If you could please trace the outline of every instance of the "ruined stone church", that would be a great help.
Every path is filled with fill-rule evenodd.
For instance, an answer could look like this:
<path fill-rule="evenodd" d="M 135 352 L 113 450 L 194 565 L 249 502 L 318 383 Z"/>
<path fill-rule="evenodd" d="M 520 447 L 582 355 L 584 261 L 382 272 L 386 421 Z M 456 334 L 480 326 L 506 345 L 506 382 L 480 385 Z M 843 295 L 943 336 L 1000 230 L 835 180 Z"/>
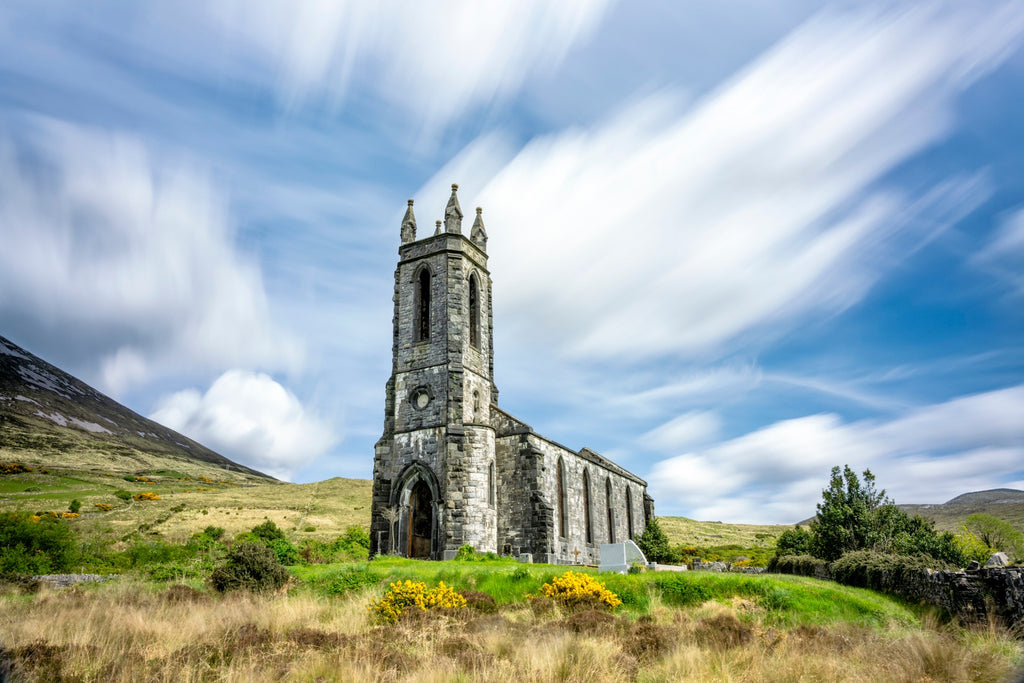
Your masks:
<path fill-rule="evenodd" d="M 432 235 L 419 239 L 411 199 L 402 222 L 398 264 L 395 272 L 392 374 L 386 385 L 384 433 L 375 446 L 370 554 L 395 554 L 418 558 L 451 559 L 461 546 L 513 556 L 531 555 L 533 561 L 551 563 L 598 563 L 600 545 L 637 537 L 653 513 L 653 501 L 647 494 L 645 481 L 588 448 L 576 452 L 534 432 L 528 425 L 500 409 L 493 374 L 493 327 L 491 278 L 487 266 L 487 236 L 479 207 L 468 237 L 462 233 L 462 214 L 455 184 L 443 216 Z"/>

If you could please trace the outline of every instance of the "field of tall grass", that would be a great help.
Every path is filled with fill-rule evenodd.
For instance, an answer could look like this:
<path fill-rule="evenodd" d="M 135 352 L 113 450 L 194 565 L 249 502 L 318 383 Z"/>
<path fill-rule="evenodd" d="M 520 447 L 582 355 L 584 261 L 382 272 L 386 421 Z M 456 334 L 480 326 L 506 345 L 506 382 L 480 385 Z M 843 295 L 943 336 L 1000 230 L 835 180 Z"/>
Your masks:
<path fill-rule="evenodd" d="M 498 561 L 436 562 L 384 559 L 368 562 L 295 568 L 296 578 L 289 588 L 272 594 L 215 593 L 201 584 L 162 584 L 124 576 L 104 584 L 34 592 L 8 585 L 0 594 L 0 658 L 24 680 L 183 681 L 475 681 L 479 680 L 598 681 L 1007 681 L 1024 662 L 1023 643 L 994 627 L 972 628 L 943 624 L 927 613 L 876 593 L 798 577 L 698 573 L 597 576 L 624 601 L 615 611 L 570 610 L 542 596 L 541 586 L 565 568 Z M 393 625 L 378 625 L 367 608 L 392 582 L 407 579 L 435 586 L 441 581 L 475 598 L 466 609 L 414 613 Z"/>

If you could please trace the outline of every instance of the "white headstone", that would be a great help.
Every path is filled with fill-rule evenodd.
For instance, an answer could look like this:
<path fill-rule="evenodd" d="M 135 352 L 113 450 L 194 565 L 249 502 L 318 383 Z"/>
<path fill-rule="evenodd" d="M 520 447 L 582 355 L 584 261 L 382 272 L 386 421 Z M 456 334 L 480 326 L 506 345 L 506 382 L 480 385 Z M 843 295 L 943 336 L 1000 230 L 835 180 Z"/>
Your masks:
<path fill-rule="evenodd" d="M 599 572 L 608 572 L 627 573 L 633 565 L 647 566 L 647 560 L 637 545 L 631 539 L 621 543 L 605 544 L 600 545 L 600 559 Z"/>

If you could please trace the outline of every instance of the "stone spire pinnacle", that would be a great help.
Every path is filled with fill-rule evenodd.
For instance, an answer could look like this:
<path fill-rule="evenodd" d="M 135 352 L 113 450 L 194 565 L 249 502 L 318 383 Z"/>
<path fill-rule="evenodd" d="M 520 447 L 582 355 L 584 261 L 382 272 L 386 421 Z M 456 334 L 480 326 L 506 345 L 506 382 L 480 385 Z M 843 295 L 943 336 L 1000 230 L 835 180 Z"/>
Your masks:
<path fill-rule="evenodd" d="M 476 217 L 473 224 L 470 237 L 471 241 L 483 250 L 486 250 L 487 235 L 482 218 L 482 207 L 476 207 Z"/>
<path fill-rule="evenodd" d="M 416 223 L 413 210 L 413 199 L 409 199 L 407 210 L 401 224 L 401 240 L 402 244 L 406 244 L 416 240 Z"/>
<path fill-rule="evenodd" d="M 461 222 L 463 217 L 463 213 L 459 205 L 457 196 L 458 184 L 452 184 L 452 193 L 445 209 L 445 232 L 450 233 L 461 234 Z"/>
<path fill-rule="evenodd" d="M 435 222 L 436 227 L 434 235 L 438 235 L 442 234 L 442 221 L 438 220 Z"/>

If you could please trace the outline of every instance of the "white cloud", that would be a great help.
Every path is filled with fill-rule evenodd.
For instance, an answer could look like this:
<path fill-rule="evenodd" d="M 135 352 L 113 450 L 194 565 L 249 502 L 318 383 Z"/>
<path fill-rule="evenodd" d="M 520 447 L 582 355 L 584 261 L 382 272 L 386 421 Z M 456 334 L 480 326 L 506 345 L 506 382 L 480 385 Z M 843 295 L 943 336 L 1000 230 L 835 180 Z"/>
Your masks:
<path fill-rule="evenodd" d="M 957 93 L 1000 61 L 1021 40 L 1022 20 L 1010 5 L 995 8 L 826 15 L 808 23 L 726 85 L 680 115 L 669 96 L 650 96 L 591 130 L 578 129 L 534 140 L 495 174 L 488 163 L 460 178 L 434 177 L 427 188 L 456 180 L 479 194 L 462 194 L 464 203 L 483 204 L 488 222 L 493 270 L 501 273 L 501 290 L 494 303 L 505 325 L 563 355 L 594 359 L 642 356 L 716 354 L 756 329 L 763 340 L 771 325 L 811 313 L 835 313 L 860 300 L 883 269 L 961 217 L 963 208 L 948 214 L 941 198 L 959 192 L 959 205 L 971 208 L 987 194 L 978 178 L 953 179 L 939 194 L 926 192 L 916 201 L 877 188 L 880 178 L 949 132 Z"/>
<path fill-rule="evenodd" d="M 327 452 L 338 440 L 329 425 L 319 417 L 310 413 L 293 394 L 266 374 L 231 369 L 221 375 L 204 394 L 194 390 L 184 390 L 161 399 L 150 418 L 184 434 L 235 461 L 287 481 L 293 472 Z"/>
<path fill-rule="evenodd" d="M 480 3 L 452 0 L 440 3 L 348 2 L 333 0 L 304 0 L 288 3 L 221 2 L 206 7 L 222 30 L 228 49 L 270 65 L 279 75 L 280 92 L 288 103 L 298 103 L 316 96 L 339 102 L 357 79 L 370 83 L 384 99 L 403 110 L 415 113 L 426 127 L 450 120 L 471 106 L 485 104 L 516 92 L 528 75 L 553 71 L 575 44 L 589 36 L 610 4 L 605 0 L 572 0 L 556 3 L 528 0 Z"/>
<path fill-rule="evenodd" d="M 716 413 L 709 411 L 690 411 L 680 415 L 648 432 L 641 437 L 641 441 L 651 447 L 661 451 L 676 451 L 681 448 L 696 443 L 704 442 L 717 437 L 721 427 L 721 420 Z"/>
<path fill-rule="evenodd" d="M 257 263 L 236 248 L 225 205 L 203 173 L 185 165 L 157 164 L 138 139 L 46 120 L 35 120 L 30 144 L 19 147 L 0 139 L 0 234 L 4 247 L 0 252 L 0 310 L 6 318 L 30 320 L 20 334 L 45 348 L 45 339 L 75 339 L 77 348 L 66 350 L 100 362 L 92 371 L 105 390 L 117 393 L 185 362 L 193 371 L 239 363 L 271 368 L 296 368 L 301 359 L 298 343 L 273 325 Z"/>
<path fill-rule="evenodd" d="M 889 421 L 868 420 L 846 424 L 836 415 L 815 415 L 779 422 L 702 451 L 685 453 L 655 464 L 651 477 L 662 510 L 684 510 L 697 518 L 791 523 L 812 515 L 831 466 L 847 464 L 859 471 L 870 468 L 897 503 L 939 503 L 966 491 L 1012 485 L 1024 468 L 1024 384 L 1006 389 L 957 398 L 944 403 L 917 408 Z"/>
<path fill-rule="evenodd" d="M 1006 282 L 1015 294 L 1024 296 L 1024 210 L 1018 210 L 1001 223 L 986 246 L 972 258 L 972 263 Z"/>

